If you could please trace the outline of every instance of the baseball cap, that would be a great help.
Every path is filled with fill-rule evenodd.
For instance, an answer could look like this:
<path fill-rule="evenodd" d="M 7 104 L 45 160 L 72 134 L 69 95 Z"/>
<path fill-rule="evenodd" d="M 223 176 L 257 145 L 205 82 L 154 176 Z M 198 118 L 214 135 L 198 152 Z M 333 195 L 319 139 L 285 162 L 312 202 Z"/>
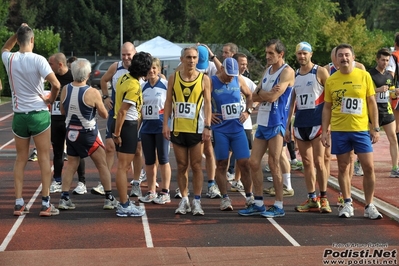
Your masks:
<path fill-rule="evenodd" d="M 239 75 L 239 71 L 238 62 L 233 58 L 226 58 L 223 62 L 223 66 L 226 74 L 229 76 L 237 76 Z"/>
<path fill-rule="evenodd" d="M 312 52 L 312 48 L 310 44 L 307 42 L 299 42 L 301 43 L 297 44 L 296 48 L 296 52 L 303 50 L 302 51 Z"/>
<path fill-rule="evenodd" d="M 208 49 L 205 47 L 201 45 L 200 45 L 197 47 L 198 51 L 198 62 L 196 66 L 197 69 L 200 70 L 204 70 L 208 68 L 209 62 L 208 58 L 209 54 Z"/>

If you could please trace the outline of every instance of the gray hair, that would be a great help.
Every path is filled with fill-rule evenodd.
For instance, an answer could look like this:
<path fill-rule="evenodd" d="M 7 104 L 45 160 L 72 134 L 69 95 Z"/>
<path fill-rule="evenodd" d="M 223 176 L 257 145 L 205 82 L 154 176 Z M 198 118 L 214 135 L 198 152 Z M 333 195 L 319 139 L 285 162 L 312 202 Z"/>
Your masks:
<path fill-rule="evenodd" d="M 88 79 L 91 72 L 91 62 L 86 59 L 78 59 L 71 64 L 71 70 L 73 77 L 74 81 L 81 82 L 82 82 Z"/>
<path fill-rule="evenodd" d="M 30 40 L 34 37 L 34 33 L 32 29 L 28 26 L 20 26 L 17 31 L 17 41 L 19 44 L 20 45 L 25 45 L 29 44 Z"/>

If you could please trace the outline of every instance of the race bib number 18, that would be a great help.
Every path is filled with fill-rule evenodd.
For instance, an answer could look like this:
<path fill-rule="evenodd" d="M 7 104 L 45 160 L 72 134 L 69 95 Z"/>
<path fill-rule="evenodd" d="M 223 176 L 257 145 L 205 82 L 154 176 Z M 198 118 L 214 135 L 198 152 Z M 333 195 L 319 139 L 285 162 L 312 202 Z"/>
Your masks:
<path fill-rule="evenodd" d="M 142 115 L 144 120 L 155 120 L 159 119 L 159 110 L 158 106 L 148 105 L 143 105 L 142 110 Z"/>

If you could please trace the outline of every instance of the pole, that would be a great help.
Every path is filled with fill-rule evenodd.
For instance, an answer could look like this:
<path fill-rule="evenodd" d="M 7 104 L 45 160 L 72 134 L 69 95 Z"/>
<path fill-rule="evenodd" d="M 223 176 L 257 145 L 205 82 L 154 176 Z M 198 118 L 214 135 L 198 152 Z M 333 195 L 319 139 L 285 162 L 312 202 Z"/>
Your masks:
<path fill-rule="evenodd" d="M 122 47 L 123 43 L 123 0 L 120 0 L 120 47 Z"/>

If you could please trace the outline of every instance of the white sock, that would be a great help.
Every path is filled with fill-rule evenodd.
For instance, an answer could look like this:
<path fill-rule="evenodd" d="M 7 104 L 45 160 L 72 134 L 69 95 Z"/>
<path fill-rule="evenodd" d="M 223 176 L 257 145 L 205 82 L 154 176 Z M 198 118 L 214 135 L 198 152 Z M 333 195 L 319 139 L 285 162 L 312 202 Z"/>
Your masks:
<path fill-rule="evenodd" d="M 281 209 L 283 209 L 283 201 L 275 201 L 274 205 Z"/>
<path fill-rule="evenodd" d="M 24 205 L 24 201 L 23 198 L 18 198 L 18 200 L 17 198 L 15 202 L 17 203 L 14 205 L 18 205 L 23 206 Z"/>
<path fill-rule="evenodd" d="M 293 164 L 298 162 L 297 159 L 293 159 L 292 161 L 291 159 L 291 164 Z"/>
<path fill-rule="evenodd" d="M 264 204 L 263 200 L 254 200 L 255 205 L 259 207 L 263 206 Z"/>
<path fill-rule="evenodd" d="M 291 173 L 284 173 L 286 174 L 282 174 L 283 179 L 283 183 L 287 188 L 288 190 L 292 190 L 291 179 Z"/>

